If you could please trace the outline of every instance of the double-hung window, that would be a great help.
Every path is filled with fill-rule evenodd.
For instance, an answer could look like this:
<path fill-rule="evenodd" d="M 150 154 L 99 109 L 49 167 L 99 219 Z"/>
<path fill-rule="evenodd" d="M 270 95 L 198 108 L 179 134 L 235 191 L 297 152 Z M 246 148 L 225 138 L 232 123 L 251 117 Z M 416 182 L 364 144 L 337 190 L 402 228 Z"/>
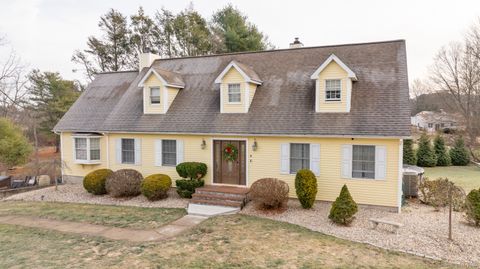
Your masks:
<path fill-rule="evenodd" d="M 177 147 L 176 140 L 162 140 L 162 166 L 176 166 L 177 164 Z"/>
<path fill-rule="evenodd" d="M 241 94 L 240 85 L 239 83 L 235 83 L 233 84 L 228 84 L 228 102 L 231 103 L 240 103 L 241 101 Z"/>
<path fill-rule="evenodd" d="M 375 146 L 365 145 L 353 145 L 352 150 L 352 178 L 360 178 L 375 179 Z"/>
<path fill-rule="evenodd" d="M 135 139 L 130 139 L 122 138 L 121 141 L 121 160 L 122 164 L 134 164 L 135 162 Z"/>
<path fill-rule="evenodd" d="M 82 162 L 86 163 L 98 161 L 100 160 L 100 138 L 96 137 L 74 137 L 75 160 L 78 162 Z"/>
<path fill-rule="evenodd" d="M 310 145 L 308 144 L 292 143 L 290 145 L 290 172 L 291 174 L 295 174 L 298 170 L 303 169 L 310 169 Z"/>
<path fill-rule="evenodd" d="M 340 101 L 341 99 L 341 80 L 339 79 L 327 79 L 325 82 L 325 100 L 328 101 Z"/>
<path fill-rule="evenodd" d="M 150 98 L 151 104 L 160 104 L 160 88 L 158 87 L 153 87 L 151 88 L 150 89 Z"/>

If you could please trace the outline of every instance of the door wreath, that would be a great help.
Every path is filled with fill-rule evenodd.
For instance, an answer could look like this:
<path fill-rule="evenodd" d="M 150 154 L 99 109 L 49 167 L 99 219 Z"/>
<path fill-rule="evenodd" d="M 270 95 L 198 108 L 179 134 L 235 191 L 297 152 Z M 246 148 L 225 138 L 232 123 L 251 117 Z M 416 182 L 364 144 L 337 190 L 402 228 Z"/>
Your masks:
<path fill-rule="evenodd" d="M 233 144 L 229 143 L 230 144 L 227 144 L 223 150 L 223 157 L 225 161 L 231 162 L 235 161 L 238 157 L 238 149 Z"/>

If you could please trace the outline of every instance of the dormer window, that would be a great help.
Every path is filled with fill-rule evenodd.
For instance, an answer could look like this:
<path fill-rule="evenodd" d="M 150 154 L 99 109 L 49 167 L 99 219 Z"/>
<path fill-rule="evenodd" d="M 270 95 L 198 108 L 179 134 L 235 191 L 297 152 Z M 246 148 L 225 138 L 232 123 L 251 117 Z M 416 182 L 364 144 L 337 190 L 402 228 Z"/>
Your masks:
<path fill-rule="evenodd" d="M 160 88 L 158 87 L 151 87 L 150 90 L 150 98 L 151 104 L 160 104 Z"/>
<path fill-rule="evenodd" d="M 228 84 L 228 102 L 231 103 L 241 103 L 241 93 L 240 84 L 238 83 L 234 83 L 232 84 Z"/>
<path fill-rule="evenodd" d="M 341 80 L 339 79 L 328 79 L 326 80 L 325 81 L 325 101 L 340 101 L 341 99 Z"/>

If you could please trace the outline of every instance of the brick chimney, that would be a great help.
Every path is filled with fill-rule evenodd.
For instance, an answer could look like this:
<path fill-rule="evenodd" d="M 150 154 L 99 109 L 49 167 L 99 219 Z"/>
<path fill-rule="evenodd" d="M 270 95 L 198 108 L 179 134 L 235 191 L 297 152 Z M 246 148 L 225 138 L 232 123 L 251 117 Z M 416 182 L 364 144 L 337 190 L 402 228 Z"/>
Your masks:
<path fill-rule="evenodd" d="M 143 68 L 147 67 L 148 69 L 154 61 L 161 58 L 160 57 L 160 56 L 156 54 L 151 53 L 150 50 L 146 50 L 145 52 L 139 54 L 139 72 L 141 72 Z"/>
<path fill-rule="evenodd" d="M 296 37 L 294 41 L 294 42 L 289 44 L 289 48 L 300 48 L 304 46 L 303 43 L 300 42 L 298 37 Z"/>

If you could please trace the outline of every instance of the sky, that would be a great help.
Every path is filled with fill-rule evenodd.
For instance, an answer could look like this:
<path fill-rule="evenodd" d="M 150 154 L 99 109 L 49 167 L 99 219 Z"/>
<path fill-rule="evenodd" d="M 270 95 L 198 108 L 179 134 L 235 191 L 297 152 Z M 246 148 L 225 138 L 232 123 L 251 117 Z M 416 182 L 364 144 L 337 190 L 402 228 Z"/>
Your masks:
<path fill-rule="evenodd" d="M 163 7 L 176 12 L 183 10 L 192 2 L 195 9 L 208 19 L 217 10 L 231 3 L 247 15 L 250 21 L 257 25 L 261 31 L 268 35 L 270 41 L 278 48 L 287 48 L 296 36 L 306 46 L 314 46 L 406 39 L 409 80 L 426 77 L 435 55 L 441 47 L 453 41 L 459 41 L 473 23 L 480 20 L 480 0 L 472 0 L 443 1 L 437 0 L 399 0 L 395 1 L 353 0 L 278 1 L 262 0 L 206 0 L 202 1 L 178 0 L 142 0 L 0 0 L 0 36 L 6 37 L 10 46 L 30 68 L 38 68 L 43 71 L 58 71 L 65 79 L 84 79 L 83 74 L 71 71 L 78 67 L 70 61 L 74 50 L 85 48 L 88 36 L 99 35 L 98 22 L 100 17 L 111 8 L 117 9 L 125 15 L 135 14 L 139 6 L 143 6 L 147 14 L 153 15 L 155 11 Z"/>

